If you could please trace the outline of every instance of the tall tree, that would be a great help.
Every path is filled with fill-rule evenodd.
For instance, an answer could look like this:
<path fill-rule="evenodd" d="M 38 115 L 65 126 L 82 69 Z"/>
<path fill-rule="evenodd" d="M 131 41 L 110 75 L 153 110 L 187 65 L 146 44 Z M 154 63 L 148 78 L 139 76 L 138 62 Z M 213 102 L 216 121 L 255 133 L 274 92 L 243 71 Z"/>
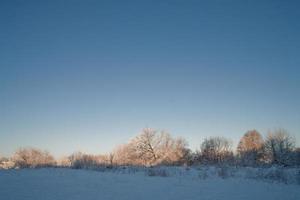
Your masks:
<path fill-rule="evenodd" d="M 237 150 L 238 154 L 241 164 L 246 165 L 255 165 L 259 163 L 261 161 L 263 154 L 262 150 L 263 146 L 263 139 L 261 135 L 258 131 L 254 130 L 249 130 L 251 131 L 247 131 L 241 139 L 238 145 Z"/>

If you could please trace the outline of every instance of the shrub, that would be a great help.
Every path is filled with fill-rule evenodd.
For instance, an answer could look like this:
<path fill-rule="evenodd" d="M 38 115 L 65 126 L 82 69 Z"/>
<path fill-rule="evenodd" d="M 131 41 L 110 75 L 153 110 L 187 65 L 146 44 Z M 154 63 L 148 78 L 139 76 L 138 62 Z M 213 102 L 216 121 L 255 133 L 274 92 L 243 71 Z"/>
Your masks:
<path fill-rule="evenodd" d="M 300 186 L 300 170 L 298 170 L 296 177 L 297 184 L 299 184 Z"/>
<path fill-rule="evenodd" d="M 91 155 L 83 154 L 80 152 L 72 154 L 69 158 L 70 162 L 72 168 L 77 169 L 91 169 L 96 168 L 97 164 L 97 162 L 95 158 Z"/>
<path fill-rule="evenodd" d="M 154 168 L 150 168 L 146 171 L 146 175 L 149 176 L 156 176 L 165 177 L 169 176 L 166 169 Z"/>
<path fill-rule="evenodd" d="M 198 176 L 200 179 L 204 179 L 203 180 L 208 178 L 208 174 L 206 169 L 201 168 L 200 167 Z"/>
<path fill-rule="evenodd" d="M 273 181 L 284 182 L 282 183 L 287 183 L 287 181 L 288 181 L 283 169 L 277 167 L 273 167 L 268 170 L 267 171 L 263 176 L 263 178 Z"/>
<path fill-rule="evenodd" d="M 233 174 L 231 170 L 227 167 L 225 167 L 223 166 L 219 168 L 217 172 L 217 175 L 223 179 L 225 179 L 233 176 Z"/>

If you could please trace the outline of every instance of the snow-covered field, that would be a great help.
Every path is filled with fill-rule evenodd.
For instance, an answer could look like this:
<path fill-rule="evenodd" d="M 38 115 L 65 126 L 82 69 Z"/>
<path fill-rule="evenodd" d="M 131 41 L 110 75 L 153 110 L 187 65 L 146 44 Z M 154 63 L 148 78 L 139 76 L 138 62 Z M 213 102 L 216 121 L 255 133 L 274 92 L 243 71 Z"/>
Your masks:
<path fill-rule="evenodd" d="M 7 200 L 101 200 L 128 200 L 140 199 L 147 200 L 149 199 L 154 200 L 187 200 L 191 199 L 212 200 L 224 199 L 233 200 L 239 199 L 240 200 L 260 200 L 277 200 L 300 200 L 300 186 L 296 184 L 273 183 L 240 177 L 230 177 L 225 179 L 218 177 L 210 177 L 209 173 L 202 177 L 197 170 L 174 170 L 175 173 L 166 174 L 162 173 L 161 175 L 167 175 L 167 177 L 155 176 L 151 173 L 143 171 L 132 172 L 128 171 L 102 172 L 90 170 L 83 170 L 61 169 L 34 169 L 12 170 L 0 170 L 0 199 Z"/>

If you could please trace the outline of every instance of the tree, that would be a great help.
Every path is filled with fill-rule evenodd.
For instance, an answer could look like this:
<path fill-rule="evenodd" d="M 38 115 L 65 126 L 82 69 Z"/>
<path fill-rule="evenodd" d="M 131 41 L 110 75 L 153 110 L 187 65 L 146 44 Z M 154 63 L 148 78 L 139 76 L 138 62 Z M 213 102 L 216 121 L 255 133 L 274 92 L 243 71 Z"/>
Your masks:
<path fill-rule="evenodd" d="M 292 160 L 292 153 L 295 148 L 295 139 L 289 135 L 287 131 L 283 129 L 277 129 L 274 131 L 269 133 L 264 144 L 264 150 L 267 158 L 270 163 L 275 164 L 283 165 L 287 165 L 291 164 Z"/>
<path fill-rule="evenodd" d="M 23 168 L 27 168 L 46 167 L 55 165 L 55 160 L 54 158 L 49 152 L 40 150 L 35 148 L 22 148 L 15 152 L 15 153 L 12 159 L 15 164 L 16 167 Z"/>
<path fill-rule="evenodd" d="M 116 165 L 136 165 L 136 159 L 134 154 L 133 149 L 130 145 L 131 144 L 125 144 L 117 146 L 113 152 L 114 158 L 113 158 L 115 166 Z"/>
<path fill-rule="evenodd" d="M 109 165 L 111 168 L 114 164 L 114 156 L 115 156 L 113 152 L 109 153 L 107 157 L 108 157 Z"/>
<path fill-rule="evenodd" d="M 227 163 L 233 159 L 233 154 L 231 150 L 231 143 L 228 139 L 221 137 L 212 137 L 207 139 L 205 139 L 201 145 L 200 162 L 202 162 L 206 164 L 216 164 Z"/>
<path fill-rule="evenodd" d="M 142 133 L 132 140 L 131 144 L 134 149 L 134 157 L 141 160 L 144 164 L 145 165 L 153 165 L 159 158 L 159 156 L 158 151 L 162 141 L 161 139 L 162 135 L 158 135 L 156 130 L 154 130 L 150 128 L 146 128 L 144 129 L 143 129 Z"/>
<path fill-rule="evenodd" d="M 296 148 L 293 153 L 294 166 L 295 165 L 300 166 L 300 148 Z"/>
<path fill-rule="evenodd" d="M 149 128 L 145 128 L 139 135 L 134 138 L 127 144 L 118 147 L 114 152 L 114 162 L 120 165 L 128 164 L 133 165 L 139 165 L 150 166 L 163 164 L 166 165 L 180 165 L 185 163 L 188 155 L 190 151 L 187 147 L 188 145 L 186 141 L 182 138 L 174 138 L 168 133 L 163 131 L 159 132 L 153 129 Z"/>
<path fill-rule="evenodd" d="M 68 156 L 64 156 L 60 158 L 57 160 L 57 166 L 64 167 L 71 167 L 71 162 Z"/>
<path fill-rule="evenodd" d="M 157 164 L 172 165 L 180 165 L 187 164 L 188 162 L 190 151 L 188 148 L 188 144 L 186 140 L 182 138 L 172 138 L 168 133 L 164 133 L 161 137 L 161 145 L 158 152 L 159 158 Z"/>
<path fill-rule="evenodd" d="M 100 163 L 99 158 L 99 156 L 92 155 L 81 153 L 83 152 L 76 152 L 69 156 L 70 163 L 72 168 L 79 169 L 93 169 L 98 168 L 103 165 L 104 165 L 104 163 Z"/>
<path fill-rule="evenodd" d="M 4 157 L 0 157 L 0 169 L 10 169 L 14 167 L 14 163 L 11 159 Z"/>
<path fill-rule="evenodd" d="M 263 149 L 263 143 L 264 143 L 261 135 L 258 131 L 254 130 L 249 130 L 251 131 L 246 132 L 239 142 L 237 149 L 237 151 L 241 164 L 246 165 L 250 165 L 252 166 L 258 164 L 261 160 L 263 156 L 262 147 Z"/>

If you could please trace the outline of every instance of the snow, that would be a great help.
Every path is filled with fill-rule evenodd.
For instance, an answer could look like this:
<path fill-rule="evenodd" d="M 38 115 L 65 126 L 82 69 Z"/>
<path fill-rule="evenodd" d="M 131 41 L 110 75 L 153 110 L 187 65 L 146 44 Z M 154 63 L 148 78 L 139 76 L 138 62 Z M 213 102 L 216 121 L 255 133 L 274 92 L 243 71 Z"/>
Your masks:
<path fill-rule="evenodd" d="M 126 171 L 103 171 L 62 169 L 58 168 L 56 169 L 33 169 L 11 170 L 0 170 L 0 199 L 7 200 L 92 200 L 100 199 L 103 200 L 126 200 L 141 199 L 146 200 L 151 199 L 160 200 L 164 199 L 179 200 L 191 200 L 195 199 L 208 200 L 228 199 L 233 200 L 241 199 L 246 200 L 250 199 L 275 200 L 287 200 L 300 199 L 300 186 L 296 184 L 271 183 L 254 179 L 248 179 L 239 177 L 223 178 L 209 175 L 205 178 L 199 177 L 199 170 L 194 169 L 186 170 L 185 169 L 179 170 L 173 169 L 168 171 L 167 177 L 153 176 L 147 176 L 146 170 Z"/>

